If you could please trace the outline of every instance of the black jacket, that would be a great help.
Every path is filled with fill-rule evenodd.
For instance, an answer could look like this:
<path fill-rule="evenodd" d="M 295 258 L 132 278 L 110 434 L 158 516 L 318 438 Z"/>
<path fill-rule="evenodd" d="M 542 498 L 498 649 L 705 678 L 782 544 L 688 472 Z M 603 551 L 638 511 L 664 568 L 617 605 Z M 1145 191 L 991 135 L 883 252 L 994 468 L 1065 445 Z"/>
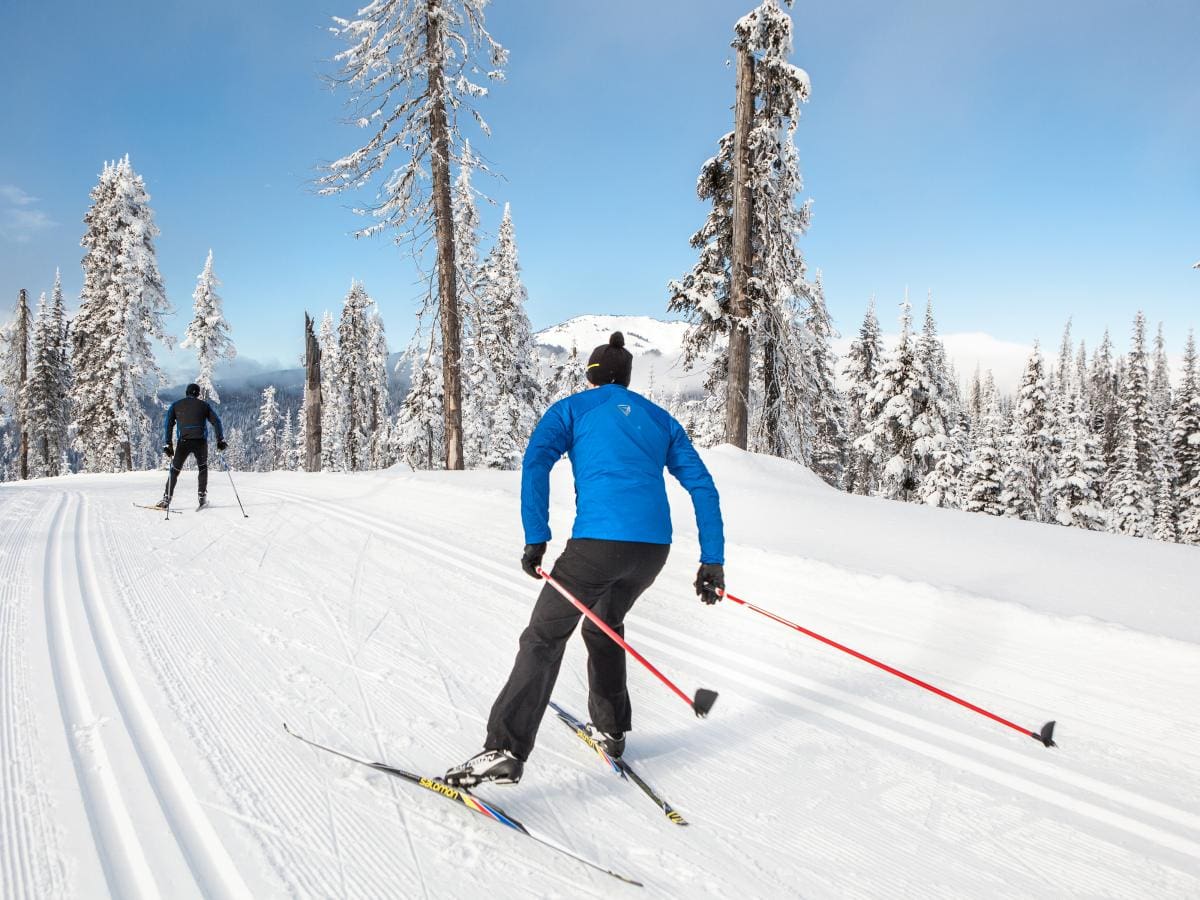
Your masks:
<path fill-rule="evenodd" d="M 173 444 L 173 428 L 177 428 L 178 440 L 208 440 L 207 422 L 212 422 L 218 441 L 224 441 L 224 436 L 221 421 L 208 402 L 195 397 L 184 397 L 172 404 L 168 409 L 164 431 L 164 444 Z"/>

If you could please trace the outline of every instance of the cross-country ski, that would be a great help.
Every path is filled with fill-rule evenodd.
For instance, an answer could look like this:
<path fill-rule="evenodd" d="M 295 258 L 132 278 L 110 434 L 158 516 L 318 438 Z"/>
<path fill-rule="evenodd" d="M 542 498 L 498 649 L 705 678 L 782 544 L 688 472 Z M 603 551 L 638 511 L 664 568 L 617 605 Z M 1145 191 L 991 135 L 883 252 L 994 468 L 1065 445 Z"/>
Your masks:
<path fill-rule="evenodd" d="M 585 858 L 547 837 L 531 831 L 519 821 L 506 813 L 499 807 L 472 794 L 464 788 L 453 788 L 440 779 L 423 776 L 384 763 L 368 760 L 325 745 L 295 733 L 285 723 L 283 727 L 288 734 L 313 747 L 417 785 L 437 795 L 460 804 L 468 809 L 534 840 L 585 865 L 632 885 L 642 886 L 641 882 L 616 872 Z"/>
<path fill-rule="evenodd" d="M 189 4 L 9 3 L 0 98 L 0 568 L 0 900 L 100 900 L 787 898 L 1200 899 L 1200 355 L 1198 351 L 1200 79 L 1196 3 L 824 4 L 780 0 L 530 3 L 483 0 Z"/>

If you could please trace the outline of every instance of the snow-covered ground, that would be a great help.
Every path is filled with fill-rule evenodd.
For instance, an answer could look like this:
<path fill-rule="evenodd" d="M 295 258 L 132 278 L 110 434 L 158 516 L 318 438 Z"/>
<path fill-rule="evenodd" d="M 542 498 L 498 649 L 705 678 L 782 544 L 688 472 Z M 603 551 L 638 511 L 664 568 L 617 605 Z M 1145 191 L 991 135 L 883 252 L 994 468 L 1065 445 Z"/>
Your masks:
<path fill-rule="evenodd" d="M 705 608 L 690 590 L 698 552 L 686 496 L 673 492 L 678 538 L 667 569 L 629 617 L 627 638 L 688 692 L 702 685 L 721 692 L 711 718 L 700 720 L 643 669 L 630 665 L 636 719 L 627 757 L 692 824 L 677 828 L 549 716 L 521 785 L 479 791 L 536 830 L 647 885 L 628 887 L 410 784 L 306 747 L 283 733 L 282 725 L 352 751 L 434 775 L 478 749 L 489 705 L 505 676 L 538 587 L 520 571 L 515 472 L 238 475 L 249 518 L 242 518 L 223 473 L 213 473 L 214 509 L 171 519 L 130 505 L 157 497 L 160 475 L 78 476 L 0 488 L 0 896 L 563 897 L 1194 897 L 1200 895 L 1200 550 L 843 496 L 794 465 L 721 448 L 706 453 L 726 505 L 729 590 L 1031 728 L 1057 718 L 1059 747 L 1054 750 L 731 603 Z M 555 699 L 582 714 L 586 697 L 581 644 L 572 641 Z M 565 464 L 555 472 L 554 553 L 570 528 L 571 480 Z M 179 496 L 195 488 L 189 470 Z"/>

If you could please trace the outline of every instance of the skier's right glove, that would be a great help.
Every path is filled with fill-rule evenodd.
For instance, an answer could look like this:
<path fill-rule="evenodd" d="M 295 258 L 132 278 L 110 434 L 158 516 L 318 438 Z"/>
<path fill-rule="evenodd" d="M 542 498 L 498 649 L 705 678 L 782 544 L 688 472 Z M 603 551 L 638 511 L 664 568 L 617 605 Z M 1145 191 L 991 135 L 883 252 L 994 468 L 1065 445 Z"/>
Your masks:
<path fill-rule="evenodd" d="M 168 444 L 163 446 L 162 450 L 165 455 L 171 457 L 174 455 L 174 449 L 172 445 Z"/>
<path fill-rule="evenodd" d="M 217 441 L 217 447 L 218 451 L 225 451 L 227 447 L 227 442 L 223 439 Z"/>
<path fill-rule="evenodd" d="M 725 583 L 723 565 L 719 564 L 706 563 L 700 565 L 694 585 L 697 594 L 704 604 L 714 604 L 720 600 L 725 588 Z"/>
<path fill-rule="evenodd" d="M 534 578 L 540 580 L 542 576 L 536 571 L 540 567 L 547 548 L 546 542 L 542 542 L 535 544 L 526 544 L 522 555 L 521 562 L 522 569 L 529 575 Z"/>

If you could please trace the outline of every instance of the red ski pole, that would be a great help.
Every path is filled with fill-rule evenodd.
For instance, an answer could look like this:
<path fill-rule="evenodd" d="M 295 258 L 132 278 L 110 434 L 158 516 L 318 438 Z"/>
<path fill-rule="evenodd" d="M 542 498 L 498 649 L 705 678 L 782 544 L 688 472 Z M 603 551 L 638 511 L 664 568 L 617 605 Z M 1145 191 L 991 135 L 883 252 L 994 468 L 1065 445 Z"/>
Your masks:
<path fill-rule="evenodd" d="M 718 696 L 717 692 L 700 687 L 696 692 L 694 699 L 689 697 L 630 645 L 594 612 L 586 606 L 539 565 L 537 572 L 560 594 L 588 618 L 609 637 L 644 666 L 686 703 L 691 707 L 697 716 L 702 718 L 707 716 Z"/>
<path fill-rule="evenodd" d="M 939 688 L 790 621 L 724 591 L 721 593 L 726 599 L 750 609 L 813 638 L 949 700 L 1037 740 L 1047 747 L 1056 746 L 1052 736 L 1056 722 L 1051 721 L 1042 726 L 1041 731 L 1034 731 L 1021 726 Z"/>

